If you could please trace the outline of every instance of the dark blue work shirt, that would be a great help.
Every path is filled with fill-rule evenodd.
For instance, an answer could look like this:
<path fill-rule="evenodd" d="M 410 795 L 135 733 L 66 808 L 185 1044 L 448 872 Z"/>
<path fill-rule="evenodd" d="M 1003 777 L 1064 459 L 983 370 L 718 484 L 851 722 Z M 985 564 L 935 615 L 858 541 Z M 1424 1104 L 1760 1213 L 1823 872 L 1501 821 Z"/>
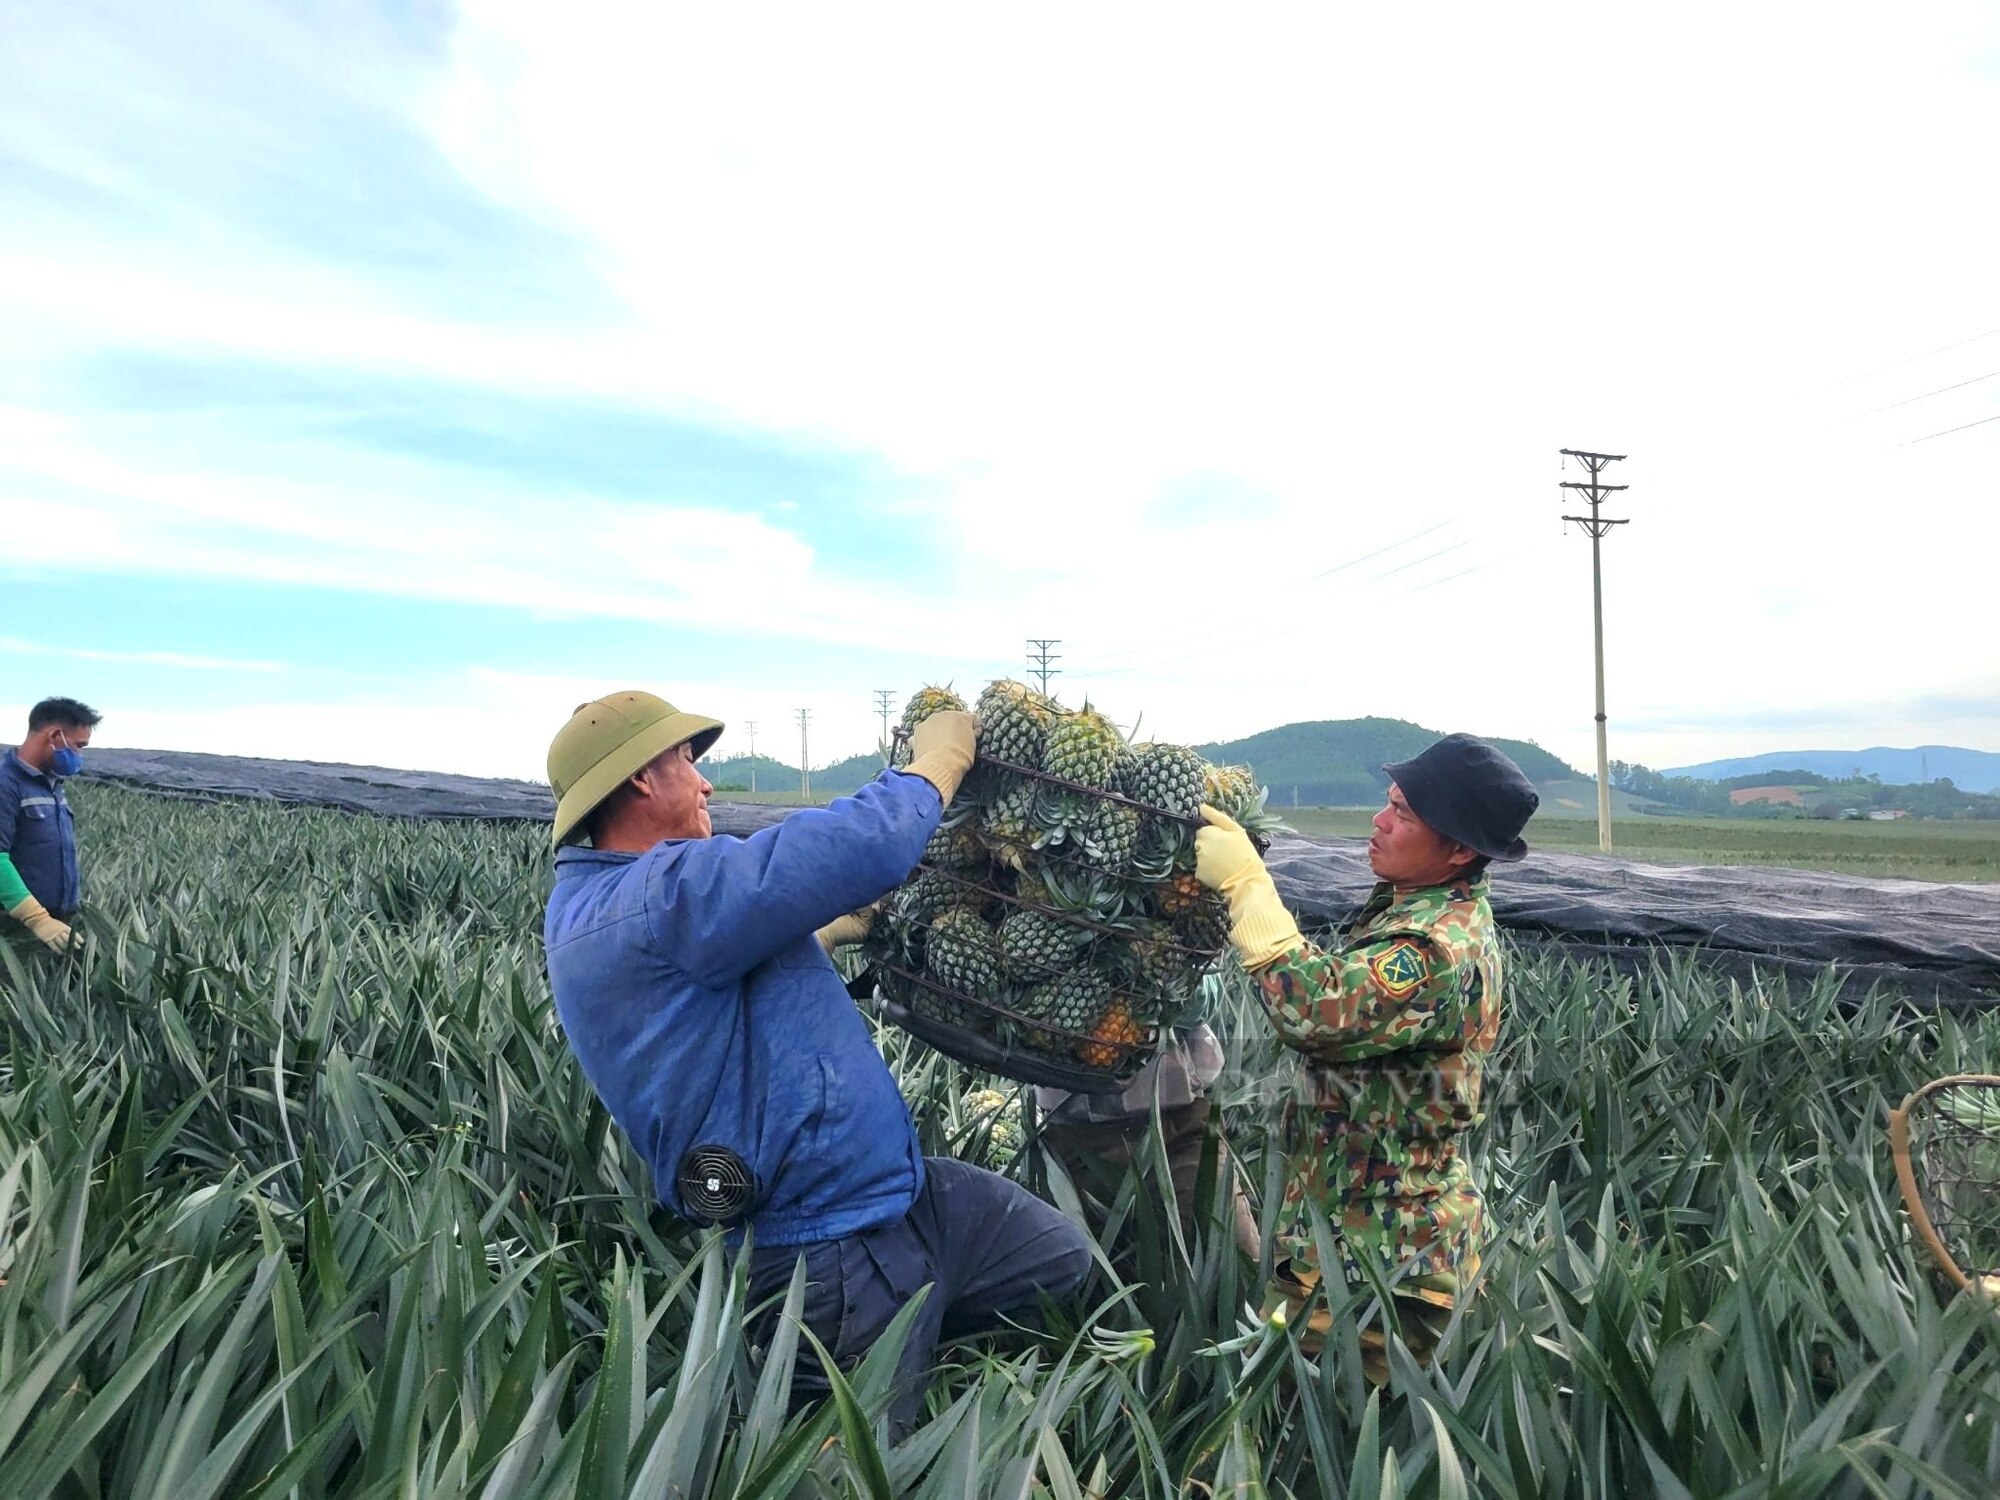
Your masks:
<path fill-rule="evenodd" d="M 11 748 L 0 759 L 0 851 L 8 854 L 28 890 L 52 915 L 66 920 L 80 906 L 80 882 L 71 811 L 57 778 L 38 772 L 21 760 Z"/>

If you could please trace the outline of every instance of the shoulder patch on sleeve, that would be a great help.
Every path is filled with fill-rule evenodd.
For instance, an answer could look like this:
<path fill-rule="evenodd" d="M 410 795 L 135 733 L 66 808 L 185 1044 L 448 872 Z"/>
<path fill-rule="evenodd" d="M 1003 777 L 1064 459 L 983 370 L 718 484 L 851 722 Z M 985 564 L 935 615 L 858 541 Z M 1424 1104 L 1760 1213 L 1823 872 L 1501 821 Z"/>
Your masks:
<path fill-rule="evenodd" d="M 1390 944 L 1370 960 L 1369 968 L 1377 982 L 1390 998 L 1401 999 L 1412 993 L 1430 977 L 1429 960 L 1421 947 L 1414 941 L 1403 939 Z"/>

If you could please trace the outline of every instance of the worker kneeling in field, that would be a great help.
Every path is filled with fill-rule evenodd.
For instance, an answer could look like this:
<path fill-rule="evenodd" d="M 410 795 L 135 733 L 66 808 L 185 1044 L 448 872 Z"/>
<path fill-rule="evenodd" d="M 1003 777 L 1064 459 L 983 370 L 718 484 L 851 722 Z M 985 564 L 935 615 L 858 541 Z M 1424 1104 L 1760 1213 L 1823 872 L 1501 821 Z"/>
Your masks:
<path fill-rule="evenodd" d="M 662 1201 L 682 1216 L 752 1234 L 751 1303 L 780 1301 L 802 1254 L 807 1268 L 804 1322 L 845 1367 L 856 1362 L 921 1286 L 932 1285 L 904 1352 L 892 1420 L 900 1432 L 913 1423 L 938 1339 L 990 1326 L 1076 1287 L 1089 1268 L 1083 1231 L 1014 1182 L 951 1159 L 924 1159 L 898 1086 L 828 957 L 834 944 L 863 936 L 866 918 L 842 915 L 866 907 L 907 878 L 974 756 L 976 720 L 961 711 L 936 714 L 915 729 L 911 764 L 824 808 L 804 809 L 747 838 L 713 837 L 707 803 L 712 789 L 695 765 L 723 728 L 642 692 L 623 692 L 580 706 L 551 744 L 547 770 L 556 795 L 556 879 L 545 922 L 548 967 L 561 1024 L 591 1084 L 652 1169 Z M 829 1390 L 824 1373 L 809 1352 L 796 1368 L 795 1405 Z"/>
<path fill-rule="evenodd" d="M 1260 998 L 1281 1040 L 1302 1055 L 1285 1106 L 1286 1197 L 1275 1249 L 1278 1291 L 1294 1316 L 1311 1301 L 1320 1276 L 1308 1202 L 1317 1206 L 1337 1235 L 1343 1282 L 1359 1282 L 1366 1261 L 1391 1285 L 1401 1337 L 1421 1361 L 1431 1354 L 1461 1290 L 1476 1273 L 1487 1234 L 1483 1202 L 1458 1140 L 1479 1122 L 1482 1069 L 1499 1033 L 1503 967 L 1484 874 L 1489 861 L 1516 861 L 1527 852 L 1520 835 L 1540 798 L 1518 767 L 1500 751 L 1470 736 L 1451 734 L 1409 761 L 1384 767 L 1393 782 L 1368 846 L 1378 883 L 1337 946 L 1323 949 L 1304 939 L 1245 832 L 1211 807 L 1197 836 L 1197 878 L 1229 900 L 1232 943 L 1257 981 Z M 1386 1380 L 1382 1335 L 1362 1335 L 1370 1377 Z M 1322 1340 L 1331 1319 L 1321 1306 L 1300 1332 L 1310 1346 Z"/>

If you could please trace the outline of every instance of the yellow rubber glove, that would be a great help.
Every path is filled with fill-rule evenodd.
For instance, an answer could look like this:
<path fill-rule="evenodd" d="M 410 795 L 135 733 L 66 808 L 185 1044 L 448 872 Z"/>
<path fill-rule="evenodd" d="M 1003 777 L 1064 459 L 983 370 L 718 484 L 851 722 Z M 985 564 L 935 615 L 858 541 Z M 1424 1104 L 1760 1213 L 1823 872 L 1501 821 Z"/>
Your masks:
<path fill-rule="evenodd" d="M 70 925 L 50 915 L 38 900 L 31 896 L 8 909 L 8 915 L 23 924 L 33 936 L 54 952 L 61 953 L 80 942 Z"/>
<path fill-rule="evenodd" d="M 868 934 L 877 913 L 877 906 L 871 905 L 837 918 L 815 932 L 815 937 L 829 957 L 836 947 L 861 942 Z"/>
<path fill-rule="evenodd" d="M 1228 903 L 1231 926 L 1230 938 L 1247 969 L 1259 969 L 1301 945 L 1304 940 L 1295 921 L 1283 904 L 1261 857 L 1240 825 L 1212 806 L 1200 809 L 1207 826 L 1196 831 L 1196 876 L 1202 885 L 1223 895 Z"/>
<path fill-rule="evenodd" d="M 947 806 L 951 803 L 960 783 L 973 764 L 978 728 L 977 718 L 970 712 L 947 710 L 933 714 L 916 727 L 911 736 L 911 761 L 906 770 L 931 782 Z"/>

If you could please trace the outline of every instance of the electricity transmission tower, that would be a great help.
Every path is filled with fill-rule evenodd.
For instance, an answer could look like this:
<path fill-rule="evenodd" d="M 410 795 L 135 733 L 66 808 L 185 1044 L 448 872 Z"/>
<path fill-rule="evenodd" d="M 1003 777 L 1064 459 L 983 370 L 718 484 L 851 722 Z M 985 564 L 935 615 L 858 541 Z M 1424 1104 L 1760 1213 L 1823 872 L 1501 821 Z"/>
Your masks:
<path fill-rule="evenodd" d="M 1059 639 L 1030 638 L 1027 642 L 1029 674 L 1038 677 L 1040 690 L 1045 696 L 1048 691 L 1048 681 L 1051 676 L 1060 674 L 1060 669 L 1050 665 L 1061 657 L 1051 649 L 1061 644 Z"/>
<path fill-rule="evenodd" d="M 890 738 L 889 721 L 894 690 L 874 690 L 882 723 L 880 746 L 886 765 L 890 757 Z"/>
<path fill-rule="evenodd" d="M 1600 508 L 1607 495 L 1630 488 L 1625 485 L 1605 485 L 1600 478 L 1606 465 L 1623 460 L 1627 456 L 1563 449 L 1562 456 L 1578 458 L 1591 475 L 1587 483 L 1562 481 L 1561 488 L 1579 491 L 1590 508 L 1589 516 L 1564 515 L 1563 519 L 1581 524 L 1592 539 L 1594 636 L 1595 640 L 1597 791 L 1600 852 L 1610 852 L 1612 848 L 1605 699 L 1601 562 L 1601 539 L 1613 526 L 1630 523 L 1625 519 L 1602 518 Z"/>
<path fill-rule="evenodd" d="M 801 735 L 801 800 L 803 804 L 810 801 L 810 786 L 808 740 L 808 727 L 811 711 L 802 708 L 796 712 Z"/>
<path fill-rule="evenodd" d="M 746 728 L 749 746 L 750 766 L 750 792 L 754 795 L 757 789 L 756 782 L 756 760 L 755 741 L 757 730 L 757 725 L 755 721 L 747 721 Z"/>

